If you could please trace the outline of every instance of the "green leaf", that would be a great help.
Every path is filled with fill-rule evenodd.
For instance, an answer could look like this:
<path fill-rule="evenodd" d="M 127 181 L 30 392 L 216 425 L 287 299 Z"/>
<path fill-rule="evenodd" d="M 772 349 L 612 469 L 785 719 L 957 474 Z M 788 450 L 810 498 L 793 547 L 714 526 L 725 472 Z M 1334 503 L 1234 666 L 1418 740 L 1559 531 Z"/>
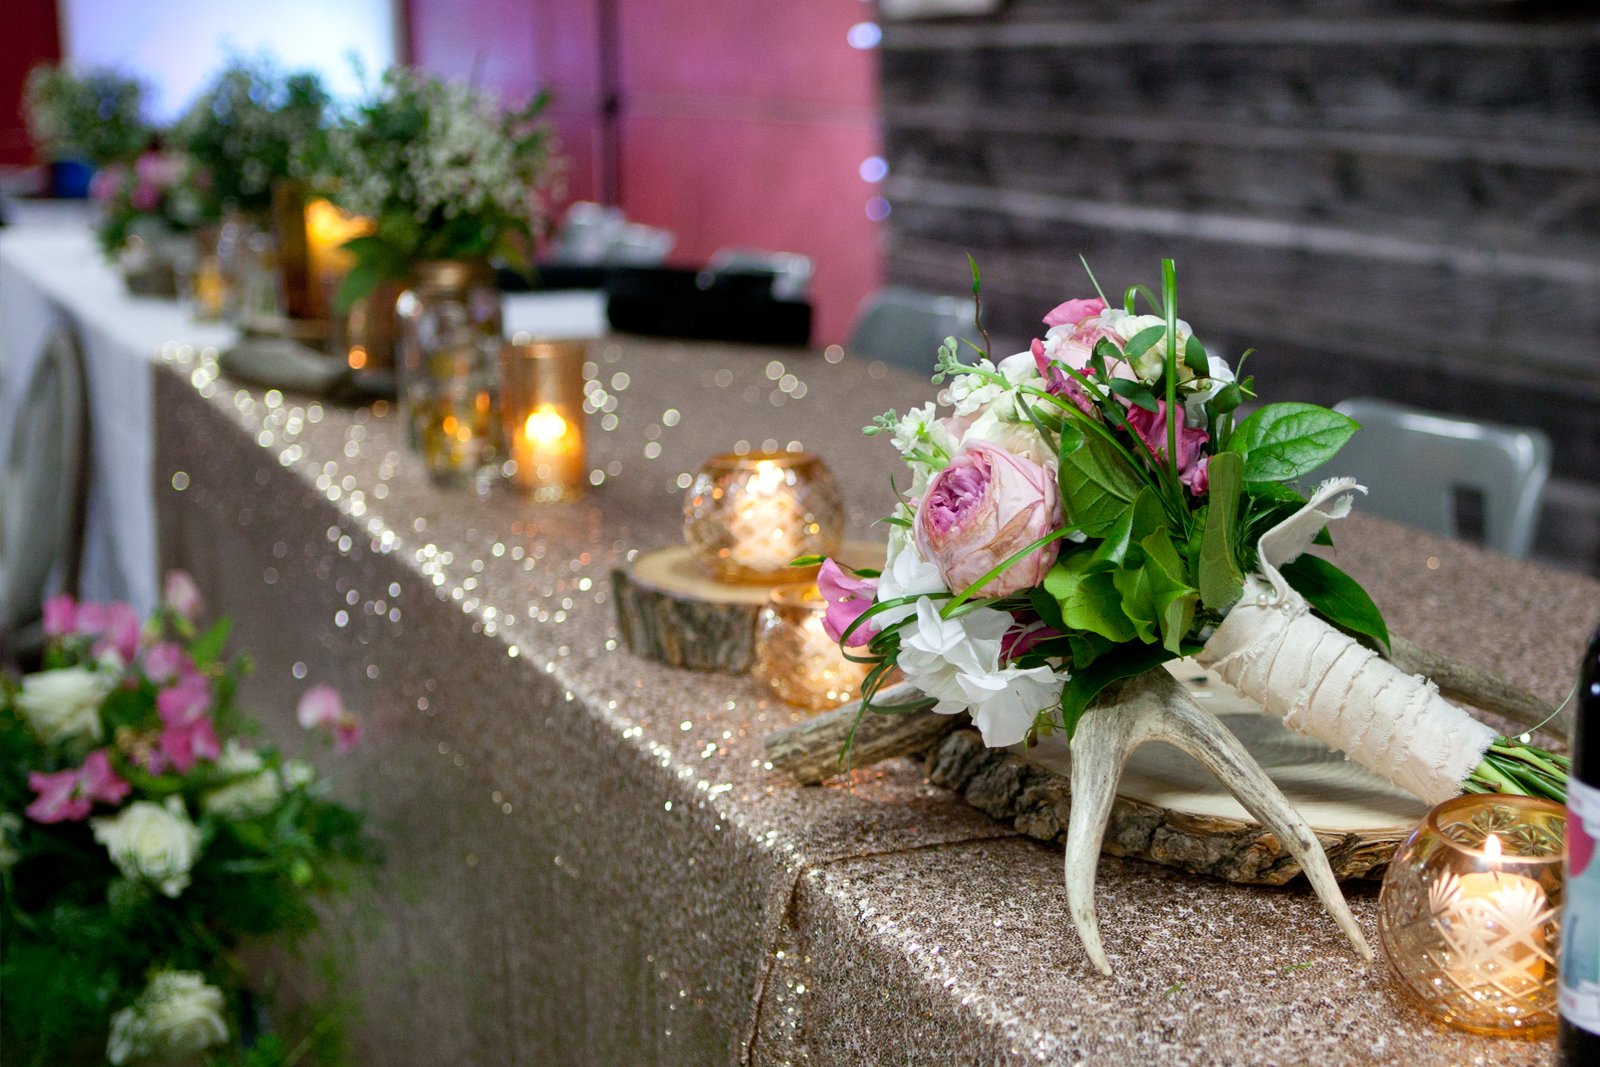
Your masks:
<path fill-rule="evenodd" d="M 1122 448 L 1097 433 L 1086 435 L 1082 448 L 1062 457 L 1059 474 L 1066 520 L 1091 537 L 1101 536 L 1112 527 L 1145 485 L 1136 473 Z"/>
<path fill-rule="evenodd" d="M 1033 608 L 1045 625 L 1058 632 L 1064 632 L 1069 629 L 1062 617 L 1060 606 L 1056 599 L 1046 589 L 1036 586 L 1028 589 L 1026 594 Z"/>
<path fill-rule="evenodd" d="M 1198 570 L 1199 593 L 1204 606 L 1213 611 L 1223 611 L 1236 602 L 1243 589 L 1243 576 L 1235 553 L 1236 525 L 1242 485 L 1243 460 L 1237 453 L 1225 452 L 1213 456 L 1208 464 L 1209 490 L 1209 505 L 1206 517 Z"/>
<path fill-rule="evenodd" d="M 1165 527 L 1165 516 L 1158 494 L 1153 488 L 1147 486 L 1138 493 L 1132 505 L 1126 509 L 1093 552 L 1094 570 L 1112 570 L 1122 567 L 1127 557 L 1129 548 L 1151 533 Z"/>
<path fill-rule="evenodd" d="M 1123 611 L 1122 600 L 1110 573 L 1090 571 L 1092 552 L 1078 551 L 1059 561 L 1045 577 L 1045 590 L 1057 599 L 1066 628 L 1098 634 L 1116 643 L 1131 641 L 1136 635 L 1133 624 Z"/>
<path fill-rule="evenodd" d="M 1317 405 L 1294 402 L 1271 404 L 1258 410 L 1241 423 L 1230 440 L 1228 450 L 1240 454 L 1244 460 L 1244 480 L 1247 484 L 1289 481 L 1317 469 L 1333 457 L 1359 426 L 1350 418 Z"/>
<path fill-rule="evenodd" d="M 1192 622 L 1198 592 L 1189 583 L 1186 568 L 1168 533 L 1163 529 L 1151 533 L 1138 542 L 1138 555 L 1131 554 L 1125 566 L 1113 575 L 1114 584 L 1122 598 L 1122 608 L 1143 641 L 1153 643 L 1159 640 L 1170 651 L 1176 653 Z"/>
<path fill-rule="evenodd" d="M 1122 355 L 1130 364 L 1146 353 L 1165 337 L 1166 331 L 1166 325 L 1157 325 L 1148 327 L 1134 335 L 1128 342 Z"/>
<path fill-rule="evenodd" d="M 1390 637 L 1380 611 L 1360 584 L 1331 563 L 1318 556 L 1304 554 L 1279 568 L 1280 572 L 1319 614 L 1341 629 L 1371 638 L 1387 651 L 1390 645 Z"/>
<path fill-rule="evenodd" d="M 1122 646 L 1095 659 L 1091 665 L 1075 669 L 1063 689 L 1061 705 L 1065 733 L 1070 740 L 1083 713 L 1104 688 L 1113 682 L 1141 674 L 1173 658 L 1173 653 L 1158 645 L 1132 644 Z"/>
<path fill-rule="evenodd" d="M 1198 377 L 1209 377 L 1210 371 L 1209 361 L 1203 346 L 1192 333 L 1186 341 L 1182 355 L 1184 363 Z"/>
<path fill-rule="evenodd" d="M 1140 382 L 1122 378 L 1112 378 L 1107 384 L 1111 391 L 1141 408 L 1154 413 L 1160 411 L 1156 399 L 1148 386 Z"/>
<path fill-rule="evenodd" d="M 1210 401 L 1208 405 L 1214 414 L 1225 414 L 1236 410 L 1242 402 L 1242 393 L 1239 385 L 1235 382 L 1230 382 L 1222 387 Z"/>
<path fill-rule="evenodd" d="M 214 662 L 220 658 L 231 630 L 231 619 L 221 618 L 191 643 L 188 652 L 197 665 L 203 666 Z"/>

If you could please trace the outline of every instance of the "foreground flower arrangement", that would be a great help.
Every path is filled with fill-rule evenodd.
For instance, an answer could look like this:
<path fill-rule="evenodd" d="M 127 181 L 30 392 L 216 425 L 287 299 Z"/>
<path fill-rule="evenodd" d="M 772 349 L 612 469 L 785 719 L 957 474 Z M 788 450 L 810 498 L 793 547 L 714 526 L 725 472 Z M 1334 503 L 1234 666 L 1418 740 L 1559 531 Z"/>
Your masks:
<path fill-rule="evenodd" d="M 327 786 L 310 765 L 241 739 L 252 728 L 232 702 L 243 663 L 222 661 L 227 622 L 196 632 L 199 596 L 187 577 L 177 572 L 167 582 L 164 608 L 144 625 L 129 605 L 50 601 L 44 625 L 51 640 L 43 670 L 0 687 L 0 872 L 5 894 L 0 919 L 0 980 L 7 1000 L 0 1027 L 4 1050 L 21 1062 L 54 1063 L 103 1051 L 111 1063 L 176 1062 L 202 1054 L 216 1064 L 315 1063 L 336 1046 L 336 1014 L 309 1023 L 306 1035 L 256 1035 L 255 995 L 235 950 L 268 936 L 291 948 L 320 925 L 315 901 L 339 893 L 373 856 L 358 813 L 327 798 Z M 299 721 L 345 751 L 359 738 L 360 725 L 328 687 L 314 687 L 301 701 Z"/>
<path fill-rule="evenodd" d="M 1326 523 L 1347 513 L 1353 481 L 1329 480 L 1306 497 L 1294 483 L 1325 465 L 1358 428 L 1347 416 L 1306 403 L 1269 403 L 1237 422 L 1235 412 L 1254 394 L 1253 380 L 1206 351 L 1188 323 L 1176 317 L 1175 267 L 1164 261 L 1162 294 L 1130 287 L 1120 308 L 1100 296 L 1066 301 L 1044 317 L 1048 332 L 1027 351 L 993 362 L 982 348 L 966 363 L 953 338 L 941 349 L 936 377 L 952 410 L 941 417 L 934 404 L 881 417 L 865 432 L 889 436 L 910 467 L 911 485 L 890 517 L 890 546 L 882 572 L 850 571 L 829 560 L 820 571 L 830 633 L 875 666 L 863 688 L 865 711 L 895 667 L 943 713 L 968 712 L 989 746 L 1009 746 L 1055 730 L 1071 735 L 1101 690 L 1181 656 L 1194 656 L 1296 729 L 1313 735 L 1432 803 L 1468 789 L 1565 798 L 1566 759 L 1500 736 L 1440 698 L 1431 683 L 1402 674 L 1382 657 L 1389 639 L 1382 616 L 1360 585 L 1324 558 L 1301 554 L 1313 543 L 1328 543 Z"/>

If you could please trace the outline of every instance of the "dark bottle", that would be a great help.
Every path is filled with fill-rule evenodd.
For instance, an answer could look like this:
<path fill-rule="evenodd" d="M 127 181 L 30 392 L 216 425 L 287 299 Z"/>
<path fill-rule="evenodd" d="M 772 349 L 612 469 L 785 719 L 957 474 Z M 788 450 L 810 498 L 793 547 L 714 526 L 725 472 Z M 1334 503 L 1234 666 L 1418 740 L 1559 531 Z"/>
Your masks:
<path fill-rule="evenodd" d="M 1600 856 L 1596 856 L 1596 838 L 1600 836 L 1600 632 L 1596 633 L 1584 654 L 1577 693 L 1572 736 L 1572 769 L 1568 785 L 1567 852 L 1566 876 L 1564 882 L 1560 968 L 1560 1026 L 1558 1063 L 1567 1067 L 1592 1067 L 1600 1064 Z"/>

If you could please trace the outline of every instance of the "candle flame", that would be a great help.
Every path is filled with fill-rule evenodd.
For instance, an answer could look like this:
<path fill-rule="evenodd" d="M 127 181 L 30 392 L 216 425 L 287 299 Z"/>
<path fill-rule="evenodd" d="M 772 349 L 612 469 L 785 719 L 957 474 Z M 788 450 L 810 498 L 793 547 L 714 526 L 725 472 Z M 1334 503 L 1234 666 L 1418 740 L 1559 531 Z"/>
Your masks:
<path fill-rule="evenodd" d="M 1502 858 L 1503 851 L 1501 843 L 1497 835 L 1491 834 L 1486 837 L 1484 845 L 1484 852 L 1490 866 L 1498 866 Z"/>
<path fill-rule="evenodd" d="M 549 405 L 542 405 L 527 417 L 524 427 L 525 436 L 530 442 L 540 444 L 550 444 L 558 441 L 568 433 L 567 421 Z"/>

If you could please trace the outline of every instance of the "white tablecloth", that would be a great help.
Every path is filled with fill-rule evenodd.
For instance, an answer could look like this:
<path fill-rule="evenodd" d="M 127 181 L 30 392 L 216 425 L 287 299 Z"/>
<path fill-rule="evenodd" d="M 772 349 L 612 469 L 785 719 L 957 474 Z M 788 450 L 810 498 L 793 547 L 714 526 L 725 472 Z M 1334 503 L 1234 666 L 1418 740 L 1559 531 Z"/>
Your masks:
<path fill-rule="evenodd" d="M 194 321 L 181 305 L 166 300 L 128 296 L 117 273 L 106 264 L 89 232 L 79 223 L 44 222 L 0 229 L 0 457 L 8 453 L 17 411 L 49 336 L 63 325 L 75 331 L 84 350 L 89 391 L 92 444 L 82 594 L 87 598 L 128 600 L 143 612 L 153 609 L 158 597 L 155 514 L 151 476 L 152 409 L 149 364 L 164 351 L 182 346 L 226 348 L 237 336 L 231 327 Z M 606 329 L 603 295 L 591 291 L 516 295 L 505 300 L 505 331 L 571 337 L 599 337 Z"/>

